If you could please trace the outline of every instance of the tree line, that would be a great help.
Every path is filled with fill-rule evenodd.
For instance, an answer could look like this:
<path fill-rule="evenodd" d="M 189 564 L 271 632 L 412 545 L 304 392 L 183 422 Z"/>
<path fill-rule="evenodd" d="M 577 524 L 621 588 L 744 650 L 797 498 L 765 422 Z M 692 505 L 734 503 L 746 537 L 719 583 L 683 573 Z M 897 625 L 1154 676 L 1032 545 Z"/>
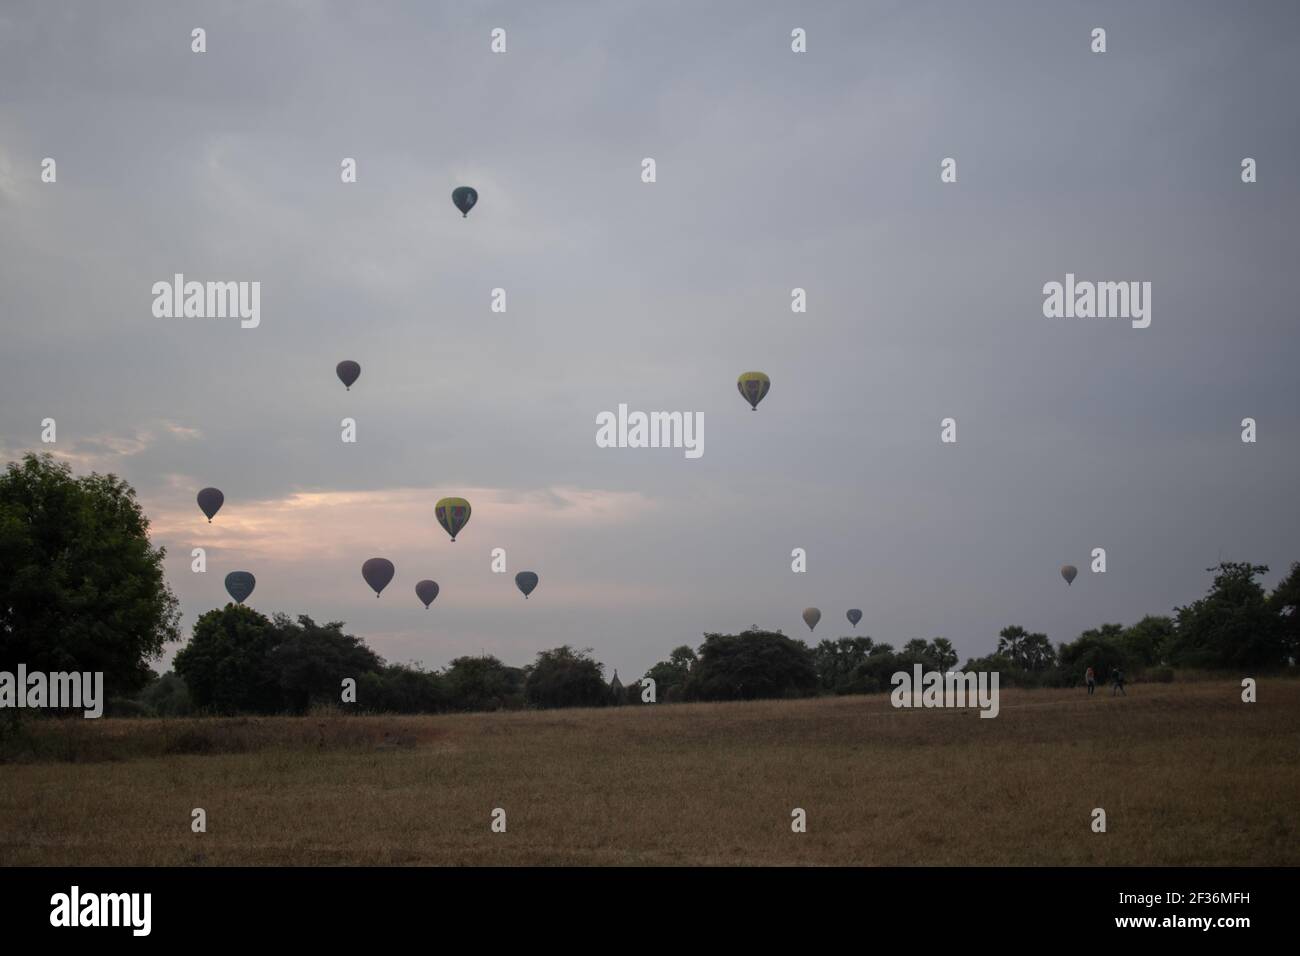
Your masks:
<path fill-rule="evenodd" d="M 567 645 L 541 652 L 525 667 L 508 666 L 493 656 L 461 656 L 439 671 L 385 661 L 337 622 L 318 624 L 309 617 L 268 616 L 234 603 L 202 614 L 169 672 L 159 677 L 148 666 L 179 633 L 179 609 L 163 575 L 164 550 L 149 544 L 148 523 L 129 485 L 113 476 L 76 476 L 49 456 L 29 455 L 0 474 L 0 670 L 12 672 L 23 662 L 30 671 L 103 671 L 112 714 L 302 713 L 317 705 L 338 705 L 344 677 L 356 681 L 356 704 L 362 710 L 406 713 L 642 704 L 649 690 L 640 680 L 606 683 L 603 666 L 590 653 Z M 1251 563 L 1221 562 L 1206 595 L 1168 616 L 1147 616 L 1130 626 L 1109 622 L 1054 647 L 1046 635 L 1012 625 L 1001 630 L 993 654 L 967 661 L 962 670 L 998 670 L 1004 686 L 1074 686 L 1091 665 L 1102 678 L 1118 667 L 1134 678 L 1171 679 L 1173 668 L 1260 673 L 1294 670 L 1300 642 L 1300 562 L 1270 594 L 1257 580 L 1269 568 Z M 655 702 L 729 700 L 888 691 L 892 674 L 915 666 L 944 671 L 957 667 L 958 657 L 949 639 L 911 639 L 898 648 L 865 635 L 823 640 L 813 646 L 778 632 L 753 627 L 739 634 L 706 634 L 700 646 L 681 645 L 643 675 L 653 680 Z"/>
<path fill-rule="evenodd" d="M 649 685 L 644 680 L 605 683 L 604 667 L 587 651 L 564 646 L 540 652 L 532 664 L 512 668 L 493 656 L 460 657 L 438 672 L 402 664 L 387 664 L 339 622 L 318 625 L 308 617 L 267 616 L 233 603 L 202 615 L 187 646 L 177 654 L 172 672 L 146 689 L 139 706 L 152 713 L 302 713 L 317 705 L 338 705 L 342 677 L 356 680 L 356 702 L 360 710 L 405 713 L 620 705 L 647 703 Z M 999 672 L 1003 686 L 1076 686 L 1090 666 L 1103 678 L 1117 667 L 1134 679 L 1171 680 L 1175 668 L 1265 673 L 1294 668 L 1297 646 L 1295 606 L 1300 598 L 1300 562 L 1270 595 L 1256 580 L 1266 566 L 1230 562 L 1219 565 L 1207 595 L 1167 616 L 1146 616 L 1132 626 L 1105 624 L 1054 647 L 1046 635 L 1012 625 L 1001 630 L 994 654 L 968 660 L 961 670 Z M 928 670 L 955 670 L 959 657 L 948 639 L 911 639 L 900 647 L 862 636 L 823 640 L 814 646 L 780 633 L 753 627 L 739 634 L 706 634 L 698 649 L 683 644 L 647 671 L 655 702 L 736 700 L 876 693 L 890 689 L 890 676 L 919 664 Z"/>

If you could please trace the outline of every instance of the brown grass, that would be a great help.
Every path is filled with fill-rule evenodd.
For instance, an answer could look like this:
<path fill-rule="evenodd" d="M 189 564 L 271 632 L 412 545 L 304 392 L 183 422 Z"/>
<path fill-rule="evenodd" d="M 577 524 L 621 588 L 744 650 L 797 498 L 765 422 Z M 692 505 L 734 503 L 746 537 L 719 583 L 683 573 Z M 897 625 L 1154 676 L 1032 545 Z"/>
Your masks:
<path fill-rule="evenodd" d="M 834 699 L 422 717 L 334 716 L 261 719 L 41 721 L 26 725 L 27 739 L 0 768 L 0 864 L 116 865 L 361 864 L 1054 864 L 1297 865 L 1300 861 L 1300 682 L 1264 679 L 1255 705 L 1241 704 L 1236 681 L 1131 685 L 1128 698 L 1086 697 L 1078 690 L 1004 690 L 1000 717 L 980 720 L 974 712 L 893 710 L 885 695 Z M 1094 835 L 1089 827 L 1093 807 L 1105 808 L 1110 832 Z M 208 833 L 191 833 L 190 810 L 207 809 Z M 791 833 L 791 809 L 807 810 L 808 833 Z M 489 831 L 494 807 L 506 808 L 508 833 Z"/>

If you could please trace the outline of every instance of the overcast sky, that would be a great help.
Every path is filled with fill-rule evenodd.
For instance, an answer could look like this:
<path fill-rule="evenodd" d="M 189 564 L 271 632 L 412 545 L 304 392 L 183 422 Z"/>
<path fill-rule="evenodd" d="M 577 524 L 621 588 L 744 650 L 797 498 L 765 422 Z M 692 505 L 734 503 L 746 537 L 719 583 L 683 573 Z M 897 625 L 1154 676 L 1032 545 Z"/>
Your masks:
<path fill-rule="evenodd" d="M 1009 623 L 1067 641 L 1086 628 L 1170 610 L 1201 595 L 1219 558 L 1269 563 L 1269 585 L 1300 555 L 1300 321 L 1297 312 L 1300 14 L 1293 3 L 445 3 L 2 3 L 0 15 L 0 458 L 51 449 L 80 470 L 114 471 L 137 488 L 189 625 L 225 600 L 224 574 L 239 568 L 257 575 L 251 607 L 342 621 L 387 659 L 437 666 L 482 651 L 520 665 L 561 642 L 587 648 L 625 680 L 704 633 L 760 625 L 804 637 L 803 607 L 823 609 L 815 639 L 852 633 L 845 609 L 864 610 L 857 632 L 895 643 L 946 635 L 964 658 L 988 653 Z M 151 286 L 179 271 L 192 280 L 260 281 L 262 320 L 154 318 Z M 597 448 L 596 417 L 618 407 L 703 413 L 705 451 Z M 1043 317 L 1044 282 L 1151 281 L 1152 323 Z M 454 545 L 433 520 L 435 500 L 467 496 L 474 516 Z M 369 557 L 390 557 L 398 574 L 378 601 L 359 575 Z M 752 413 L 734 382 L 751 368 L 771 375 L 772 392 Z M 210 526 L 193 498 L 207 484 L 223 489 L 227 503 Z M 467 220 L 449 202 L 461 183 L 481 194 Z M 512 581 L 519 569 L 539 572 L 539 589 L 525 602 Z M 427 613 L 412 590 L 426 576 L 443 589 Z M 363 366 L 350 393 L 334 375 L 343 358 Z M 1108 573 L 1089 573 L 1092 548 L 1107 549 Z M 940 443 L 940 419 L 957 419 L 957 444 Z M 41 419 L 57 419 L 57 444 L 41 446 Z M 207 548 L 208 573 L 190 572 L 192 547 Z M 1258 183 L 1241 183 L 1241 158 L 1258 160 Z M 509 574 L 490 572 L 493 547 L 506 548 Z M 357 159 L 358 183 L 340 183 L 342 158 Z M 807 289 L 808 313 L 791 313 L 791 288 Z M 507 30 L 507 54 L 489 52 L 492 28 Z M 342 417 L 357 419 L 357 444 L 340 441 Z M 1107 53 L 1090 53 L 1092 28 L 1107 29 Z M 492 288 L 507 289 L 508 312 L 489 311 Z M 1258 420 L 1258 443 L 1239 440 L 1245 416 Z M 957 159 L 957 183 L 939 182 L 943 158 Z M 791 573 L 793 548 L 807 549 L 808 573 Z M 190 52 L 192 28 L 207 30 L 207 53 Z M 42 158 L 57 160 L 57 183 L 40 182 Z M 807 30 L 807 54 L 790 51 L 793 28 Z M 657 183 L 641 182 L 642 158 L 657 160 Z M 1071 588 L 1058 575 L 1064 562 L 1081 569 Z"/>

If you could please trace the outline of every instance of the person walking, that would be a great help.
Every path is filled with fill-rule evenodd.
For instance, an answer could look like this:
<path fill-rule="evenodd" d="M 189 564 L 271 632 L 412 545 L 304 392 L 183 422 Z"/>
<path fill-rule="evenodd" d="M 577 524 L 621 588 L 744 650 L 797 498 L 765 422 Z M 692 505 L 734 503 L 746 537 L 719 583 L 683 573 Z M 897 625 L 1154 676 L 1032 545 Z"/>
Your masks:
<path fill-rule="evenodd" d="M 1127 696 L 1124 687 L 1124 675 L 1122 669 L 1115 667 L 1112 673 L 1113 686 L 1112 691 L 1112 697 L 1117 691 L 1123 696 Z"/>
<path fill-rule="evenodd" d="M 1086 671 L 1085 678 L 1087 686 L 1087 692 L 1088 696 L 1092 696 L 1095 690 L 1096 678 L 1095 672 L 1093 667 L 1089 666 Z"/>

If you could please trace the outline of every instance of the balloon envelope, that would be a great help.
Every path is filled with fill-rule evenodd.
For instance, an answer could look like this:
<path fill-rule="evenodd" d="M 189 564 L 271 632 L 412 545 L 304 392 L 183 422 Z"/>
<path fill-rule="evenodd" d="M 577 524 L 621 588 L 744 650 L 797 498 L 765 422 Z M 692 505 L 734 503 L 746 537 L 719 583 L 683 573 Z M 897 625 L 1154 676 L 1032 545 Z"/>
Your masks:
<path fill-rule="evenodd" d="M 415 589 L 417 595 L 427 609 L 434 599 L 435 600 L 439 592 L 439 586 L 435 581 L 425 579 L 420 581 L 416 584 Z"/>
<path fill-rule="evenodd" d="M 235 571 L 229 573 L 225 579 L 225 586 L 229 594 L 237 603 L 242 604 L 253 592 L 255 585 L 254 575 L 246 571 Z"/>
<path fill-rule="evenodd" d="M 457 497 L 447 497 L 439 500 L 435 506 L 435 515 L 439 523 L 449 534 L 453 543 L 458 533 L 464 528 L 470 518 L 471 510 L 470 504 L 466 499 Z"/>
<path fill-rule="evenodd" d="M 847 618 L 854 627 L 858 624 L 862 617 L 862 611 L 859 609 L 851 609 L 847 611 Z"/>
<path fill-rule="evenodd" d="M 756 410 L 757 405 L 766 395 L 770 389 L 770 379 L 765 373 L 752 371 L 741 374 L 738 379 L 738 388 L 743 397 L 751 404 L 752 409 Z"/>
<path fill-rule="evenodd" d="M 360 365 L 356 361 L 346 360 L 338 363 L 336 367 L 336 374 L 348 390 L 358 378 L 361 371 Z"/>
<path fill-rule="evenodd" d="M 467 217 L 469 211 L 474 207 L 478 200 L 478 196 L 477 192 L 474 188 L 466 186 L 461 186 L 452 191 L 452 200 L 455 205 L 462 213 L 463 217 Z"/>
<path fill-rule="evenodd" d="M 197 501 L 200 508 L 206 516 L 209 522 L 221 508 L 224 501 L 224 494 L 218 489 L 210 487 L 198 491 Z"/>
<path fill-rule="evenodd" d="M 366 561 L 362 567 L 362 574 L 367 584 L 375 590 L 377 598 L 382 591 L 392 579 L 395 573 L 395 568 L 392 562 L 383 558 L 373 558 Z"/>
<path fill-rule="evenodd" d="M 805 609 L 802 614 L 803 619 L 811 631 L 820 620 L 821 614 L 820 610 L 814 607 L 810 607 Z"/>
<path fill-rule="evenodd" d="M 1067 585 L 1071 585 L 1077 574 L 1077 568 L 1071 565 L 1063 565 L 1060 572 L 1067 583 Z"/>
<path fill-rule="evenodd" d="M 535 589 L 539 581 L 539 576 L 534 572 L 528 571 L 524 571 L 516 574 L 515 578 L 516 584 L 520 591 L 524 594 L 525 598 Z"/>

